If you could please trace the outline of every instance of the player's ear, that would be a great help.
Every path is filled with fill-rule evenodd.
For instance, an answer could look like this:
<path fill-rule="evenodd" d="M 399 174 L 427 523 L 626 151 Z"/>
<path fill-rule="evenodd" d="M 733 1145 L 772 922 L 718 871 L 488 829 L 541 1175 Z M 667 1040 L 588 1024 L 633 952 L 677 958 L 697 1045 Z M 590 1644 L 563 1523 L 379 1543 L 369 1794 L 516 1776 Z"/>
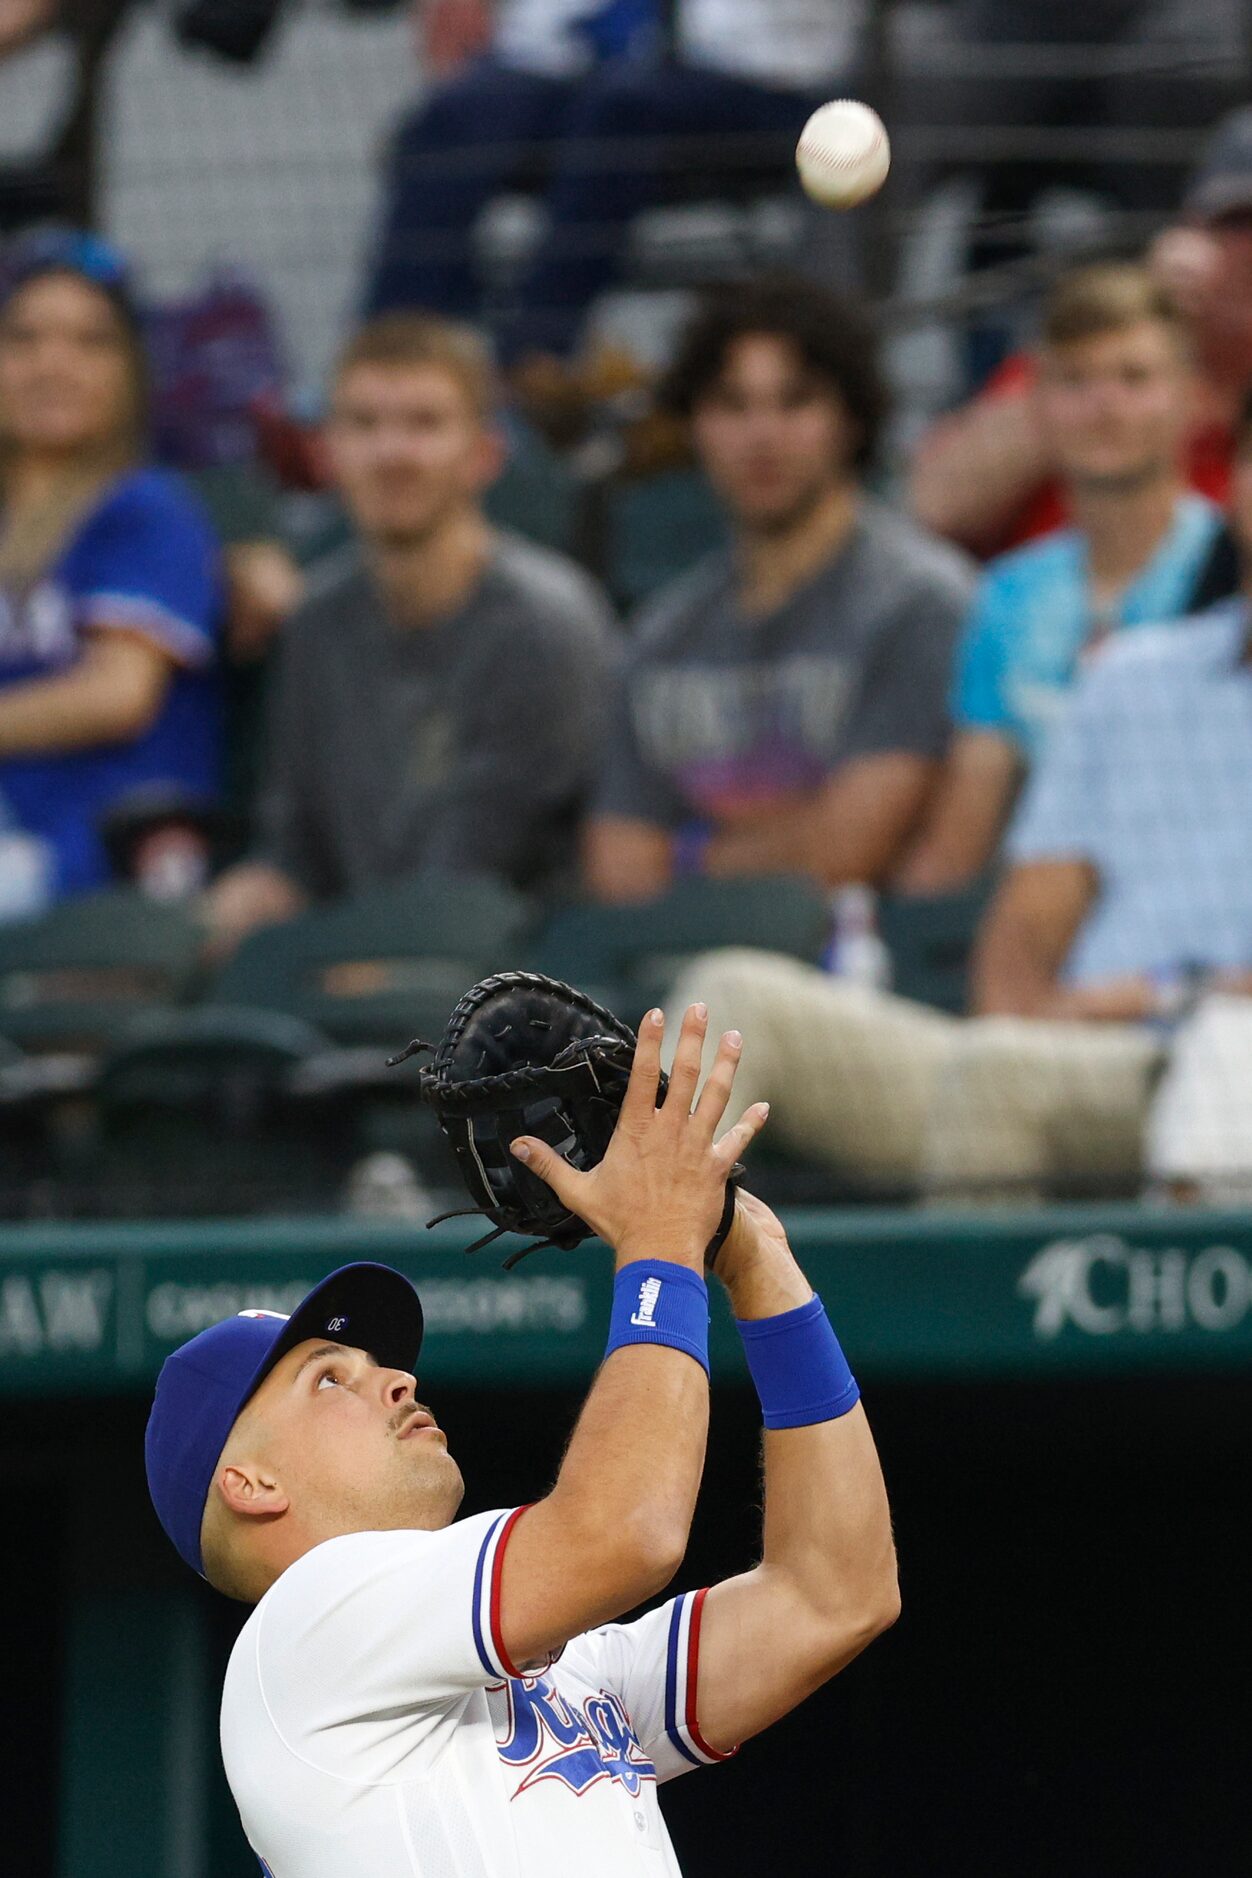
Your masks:
<path fill-rule="evenodd" d="M 272 1469 L 256 1462 L 237 1460 L 221 1464 L 214 1481 L 213 1490 L 230 1511 L 242 1517 L 272 1517 L 287 1511 L 290 1501 Z"/>

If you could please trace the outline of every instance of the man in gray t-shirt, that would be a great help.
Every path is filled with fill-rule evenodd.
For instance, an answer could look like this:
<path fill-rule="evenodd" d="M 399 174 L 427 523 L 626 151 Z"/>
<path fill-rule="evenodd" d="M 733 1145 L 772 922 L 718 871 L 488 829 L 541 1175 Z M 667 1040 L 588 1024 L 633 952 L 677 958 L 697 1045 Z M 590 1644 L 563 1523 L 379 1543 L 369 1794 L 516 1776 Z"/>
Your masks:
<path fill-rule="evenodd" d="M 260 807 L 260 851 L 315 898 L 329 898 L 420 867 L 497 874 L 526 888 L 567 871 L 605 715 L 612 669 L 606 605 L 592 583 L 564 559 L 511 535 L 493 534 L 481 573 L 459 608 L 419 631 L 396 629 L 359 555 L 310 596 L 287 631 L 271 717 L 268 776 Z"/>
<path fill-rule="evenodd" d="M 884 879 L 916 823 L 948 734 L 947 698 L 955 640 L 973 585 L 965 559 L 863 493 L 859 483 L 885 404 L 869 329 L 856 309 L 810 283 L 766 281 L 708 301 L 685 337 L 671 375 L 670 399 L 690 420 L 699 460 L 729 512 L 735 544 L 660 595 L 640 622 L 617 692 L 614 727 L 585 846 L 589 885 L 605 899 L 639 898 L 662 890 L 677 873 L 804 872 L 827 884 Z"/>
<path fill-rule="evenodd" d="M 424 868 L 493 873 L 529 889 L 568 872 L 606 721 L 617 647 L 608 606 L 595 584 L 563 558 L 488 527 L 480 497 L 499 467 L 500 447 L 491 422 L 491 377 L 477 341 L 469 331 L 416 315 L 392 314 L 365 327 L 345 350 L 336 375 L 328 437 L 336 478 L 360 541 L 315 589 L 285 631 L 272 707 L 255 851 L 214 885 L 205 908 L 219 954 L 258 924 L 287 917 L 311 900 L 331 898 Z"/>

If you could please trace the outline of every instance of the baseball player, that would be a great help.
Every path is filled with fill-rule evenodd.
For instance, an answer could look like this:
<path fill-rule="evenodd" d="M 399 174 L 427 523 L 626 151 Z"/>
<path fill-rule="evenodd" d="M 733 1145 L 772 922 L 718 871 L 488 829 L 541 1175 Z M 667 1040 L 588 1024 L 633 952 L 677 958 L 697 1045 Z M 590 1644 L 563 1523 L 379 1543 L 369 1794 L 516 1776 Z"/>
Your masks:
<path fill-rule="evenodd" d="M 742 1039 L 728 1032 L 696 1101 L 707 1013 L 695 1004 L 683 1020 L 667 1101 L 657 1108 L 661 1013 L 645 1019 L 617 1129 L 603 1162 L 581 1174 L 534 1137 L 514 1142 L 513 1152 L 614 1248 L 617 1272 L 607 1348 L 551 1492 L 533 1505 L 456 1519 L 464 1485 L 443 1433 L 415 1392 L 422 1307 L 405 1277 L 377 1264 L 350 1265 L 318 1285 L 289 1319 L 251 1311 L 211 1327 L 170 1356 L 159 1379 L 145 1444 L 149 1483 L 159 1518 L 183 1558 L 220 1590 L 253 1605 L 229 1661 L 220 1718 L 224 1761 L 246 1834 L 270 1878 L 608 1878 L 679 1872 L 657 1803 L 658 1783 L 729 1755 L 840 1670 L 897 1615 L 898 1597 L 886 1492 L 856 1384 L 776 1217 L 745 1194 L 718 1260 L 763 1407 L 766 1493 L 762 1563 L 737 1578 L 677 1598 L 630 1624 L 615 1621 L 668 1584 L 684 1555 L 703 1464 L 708 1418 L 706 1249 L 721 1217 L 728 1171 L 767 1117 L 762 1104 L 716 1139 L 731 1093 Z"/>

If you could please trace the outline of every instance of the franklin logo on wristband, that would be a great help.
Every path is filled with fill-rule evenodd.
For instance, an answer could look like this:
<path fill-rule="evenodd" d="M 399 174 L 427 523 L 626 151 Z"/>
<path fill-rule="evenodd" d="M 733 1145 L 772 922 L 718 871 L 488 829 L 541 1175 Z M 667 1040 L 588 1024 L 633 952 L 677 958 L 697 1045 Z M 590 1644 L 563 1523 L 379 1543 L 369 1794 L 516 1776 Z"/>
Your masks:
<path fill-rule="evenodd" d="M 708 1371 L 708 1293 L 704 1276 L 674 1261 L 639 1260 L 620 1268 L 614 1280 L 614 1297 L 606 1356 L 627 1345 L 659 1344 L 683 1351 Z"/>
<path fill-rule="evenodd" d="M 649 1277 L 640 1285 L 637 1311 L 631 1315 L 630 1322 L 633 1326 L 648 1329 L 656 1329 L 655 1312 L 662 1288 L 662 1281 L 655 1277 Z"/>

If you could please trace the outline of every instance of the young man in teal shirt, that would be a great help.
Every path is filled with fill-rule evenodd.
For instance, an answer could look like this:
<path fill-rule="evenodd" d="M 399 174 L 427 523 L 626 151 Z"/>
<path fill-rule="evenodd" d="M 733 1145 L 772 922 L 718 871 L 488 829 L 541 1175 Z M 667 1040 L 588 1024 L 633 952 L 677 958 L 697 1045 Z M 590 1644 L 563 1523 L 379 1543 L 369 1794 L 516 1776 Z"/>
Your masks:
<path fill-rule="evenodd" d="M 932 809 L 899 877 L 902 888 L 922 894 L 956 890 L 978 875 L 993 858 L 1021 782 L 1060 715 L 1082 659 L 1111 633 L 1179 617 L 1188 611 L 1222 525 L 1216 505 L 1184 488 L 1178 458 L 1188 422 L 1192 377 L 1187 332 L 1181 318 L 1146 270 L 1121 263 L 1079 269 L 1061 279 L 1045 311 L 1037 415 L 1064 475 L 1075 524 L 993 561 L 984 572 L 958 653 L 953 701 L 956 730 Z"/>

